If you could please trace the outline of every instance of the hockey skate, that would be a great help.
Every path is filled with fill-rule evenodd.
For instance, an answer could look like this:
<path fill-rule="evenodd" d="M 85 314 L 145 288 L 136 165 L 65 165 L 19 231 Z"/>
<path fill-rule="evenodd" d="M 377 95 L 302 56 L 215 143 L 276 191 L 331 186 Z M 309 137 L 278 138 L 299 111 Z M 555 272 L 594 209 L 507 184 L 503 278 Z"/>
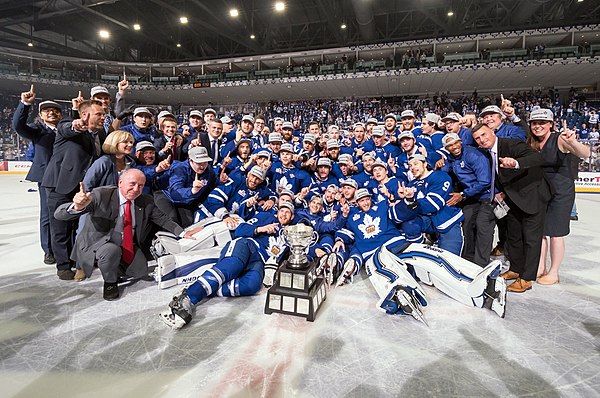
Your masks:
<path fill-rule="evenodd" d="M 416 290 L 402 285 L 393 285 L 387 296 L 378 303 L 378 306 L 388 314 L 409 315 L 428 326 L 429 326 L 425 319 L 421 310 L 421 301 L 417 296 Z"/>
<path fill-rule="evenodd" d="M 325 255 L 319 260 L 319 264 L 316 270 L 317 276 L 322 274 L 327 285 L 330 286 L 334 284 L 339 274 L 338 263 L 338 259 L 336 253 L 330 253 Z"/>
<path fill-rule="evenodd" d="M 174 329 L 180 329 L 191 321 L 192 317 L 192 310 L 193 306 L 189 298 L 186 293 L 186 288 L 178 295 L 173 297 L 172 301 L 169 304 L 169 308 L 159 314 L 160 319 L 169 326 Z"/>
<path fill-rule="evenodd" d="M 335 287 L 338 287 L 343 285 L 353 283 L 353 276 L 357 266 L 356 262 L 353 258 L 349 258 L 345 263 L 342 271 L 337 279 Z"/>

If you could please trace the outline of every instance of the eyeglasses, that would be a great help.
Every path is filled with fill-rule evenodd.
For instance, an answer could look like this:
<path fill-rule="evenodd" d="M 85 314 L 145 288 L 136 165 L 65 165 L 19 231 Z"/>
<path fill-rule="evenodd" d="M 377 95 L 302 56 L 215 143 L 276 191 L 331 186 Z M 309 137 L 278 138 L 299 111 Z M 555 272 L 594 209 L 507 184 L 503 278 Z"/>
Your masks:
<path fill-rule="evenodd" d="M 44 109 L 40 112 L 48 113 L 52 113 L 61 114 L 61 111 L 53 108 L 46 108 L 48 109 Z"/>

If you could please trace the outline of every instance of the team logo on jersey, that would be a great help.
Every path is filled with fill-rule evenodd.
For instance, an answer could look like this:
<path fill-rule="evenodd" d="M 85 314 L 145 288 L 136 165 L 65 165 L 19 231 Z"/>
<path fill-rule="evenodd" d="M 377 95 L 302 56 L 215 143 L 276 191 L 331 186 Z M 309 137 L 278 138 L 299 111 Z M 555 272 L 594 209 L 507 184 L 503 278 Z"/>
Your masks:
<path fill-rule="evenodd" d="M 362 224 L 358 224 L 358 228 L 363 234 L 364 239 L 369 239 L 377 235 L 381 232 L 380 225 L 380 217 L 373 218 L 368 214 L 366 214 L 363 220 Z"/>
<path fill-rule="evenodd" d="M 276 188 L 277 192 L 281 192 L 283 190 L 292 190 L 292 183 L 287 181 L 289 180 L 284 176 L 283 176 L 278 180 L 276 182 Z"/>
<path fill-rule="evenodd" d="M 242 197 L 245 197 L 246 195 L 246 191 L 242 189 L 238 191 L 238 195 Z"/>
<path fill-rule="evenodd" d="M 276 236 L 278 237 L 270 236 L 268 242 L 267 253 L 268 253 L 270 257 L 278 257 L 279 255 L 283 250 L 285 246 L 285 242 L 281 236 Z"/>
<path fill-rule="evenodd" d="M 356 221 L 360 218 L 360 214 L 355 214 L 352 219 L 354 220 L 352 221 Z"/>
<path fill-rule="evenodd" d="M 418 191 L 416 198 L 417 199 L 423 199 L 425 196 L 422 191 Z"/>

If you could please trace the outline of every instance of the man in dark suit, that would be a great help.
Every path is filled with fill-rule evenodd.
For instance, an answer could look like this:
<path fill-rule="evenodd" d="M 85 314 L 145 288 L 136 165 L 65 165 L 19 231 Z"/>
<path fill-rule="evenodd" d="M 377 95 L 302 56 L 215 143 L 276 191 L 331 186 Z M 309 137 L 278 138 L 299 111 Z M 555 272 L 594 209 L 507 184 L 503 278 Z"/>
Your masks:
<path fill-rule="evenodd" d="M 206 132 L 201 131 L 191 137 L 189 147 L 183 150 L 187 151 L 193 147 L 200 146 L 206 148 L 208 155 L 212 160 L 211 166 L 216 167 L 222 160 L 220 153 L 222 142 L 223 124 L 219 119 L 215 119 L 208 122 L 208 131 Z"/>
<path fill-rule="evenodd" d="M 508 256 L 510 263 L 510 270 L 501 275 L 506 279 L 517 279 L 506 290 L 520 293 L 532 288 L 532 283 L 536 278 L 540 256 L 546 207 L 550 196 L 550 189 L 543 172 L 541 155 L 521 140 L 508 138 L 497 138 L 492 129 L 483 124 L 478 124 L 472 130 L 474 140 L 482 148 L 489 152 L 492 166 L 492 188 L 495 193 L 494 200 L 498 202 L 505 202 L 510 209 L 507 215 L 508 234 L 507 238 Z M 493 237 L 493 226 L 489 232 Z"/>
<path fill-rule="evenodd" d="M 160 226 L 170 232 L 179 235 L 184 231 L 178 224 L 172 221 L 156 207 L 151 196 L 141 194 L 145 183 L 145 175 L 138 169 L 127 169 L 120 175 L 118 187 L 112 186 L 100 187 L 86 193 L 82 182 L 72 202 L 60 205 L 54 214 L 57 219 L 68 221 L 77 219 L 81 214 L 89 213 L 82 231 L 78 236 L 70 258 L 80 263 L 87 277 L 91 275 L 96 262 L 104 280 L 103 298 L 107 300 L 113 300 L 119 297 L 117 281 L 119 276 L 123 274 L 134 278 L 142 278 L 148 276 L 147 260 L 141 247 L 148 239 L 153 230 L 153 224 Z M 199 229 L 186 232 L 184 237 L 191 238 Z"/>
<path fill-rule="evenodd" d="M 53 153 L 43 177 L 41 186 L 46 189 L 47 194 L 49 215 L 53 215 L 55 211 L 61 204 L 70 202 L 79 188 L 79 184 L 92 162 L 101 155 L 101 146 L 105 138 L 104 121 L 104 111 L 101 103 L 94 100 L 77 102 L 80 118 L 72 121 L 63 121 L 59 123 L 53 149 Z M 54 217 L 50 217 L 50 226 L 52 247 L 57 264 L 57 276 L 63 280 L 73 280 L 75 273 L 71 270 L 70 252 L 73 246 L 73 239 L 77 226 L 76 222 L 58 220 Z"/>
<path fill-rule="evenodd" d="M 48 211 L 46 190 L 41 187 L 41 182 L 48 163 L 52 155 L 57 126 L 62 117 L 62 110 L 60 105 L 53 101 L 44 101 L 39 104 L 39 118 L 34 124 L 28 124 L 27 120 L 36 95 L 33 83 L 29 91 L 21 93 L 21 100 L 13 116 L 12 127 L 20 136 L 31 141 L 34 149 L 34 155 L 32 165 L 26 177 L 28 181 L 37 182 L 40 201 L 40 241 L 44 254 L 44 264 L 56 264 L 51 244 L 50 223 L 50 215 Z"/>

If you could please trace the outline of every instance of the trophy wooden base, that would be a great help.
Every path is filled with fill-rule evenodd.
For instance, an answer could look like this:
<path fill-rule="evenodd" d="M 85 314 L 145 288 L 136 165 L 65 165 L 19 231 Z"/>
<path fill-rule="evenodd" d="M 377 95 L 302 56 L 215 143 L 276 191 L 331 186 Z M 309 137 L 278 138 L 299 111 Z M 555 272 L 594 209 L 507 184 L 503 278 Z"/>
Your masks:
<path fill-rule="evenodd" d="M 314 321 L 317 312 L 326 298 L 326 288 L 324 279 L 316 276 L 316 262 L 311 262 L 306 268 L 291 268 L 286 260 L 276 272 L 275 283 L 268 291 L 265 307 L 265 314 L 280 313 L 303 317 L 310 321 Z"/>

